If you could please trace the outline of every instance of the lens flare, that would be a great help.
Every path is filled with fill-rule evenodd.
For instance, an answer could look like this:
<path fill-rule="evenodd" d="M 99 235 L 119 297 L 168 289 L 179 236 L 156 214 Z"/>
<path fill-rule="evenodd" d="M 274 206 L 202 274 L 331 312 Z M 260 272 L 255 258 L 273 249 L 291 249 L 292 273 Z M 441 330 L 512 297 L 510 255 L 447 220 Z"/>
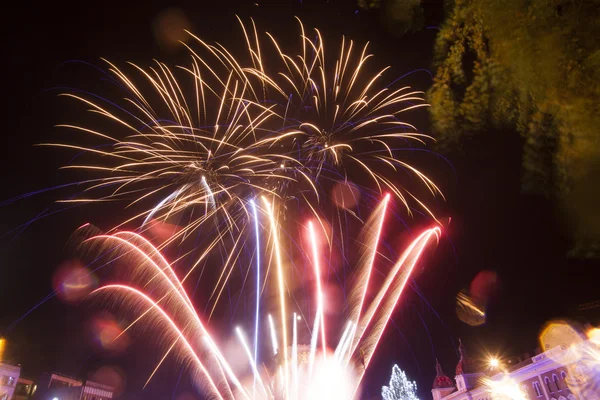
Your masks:
<path fill-rule="evenodd" d="M 53 286 L 58 293 L 58 297 L 63 301 L 67 303 L 77 303 L 98 286 L 98 281 L 94 273 L 88 269 L 78 261 L 72 260 L 64 263 L 60 266 L 54 275 L 53 280 Z"/>
<path fill-rule="evenodd" d="M 497 400 L 527 400 L 528 396 L 522 391 L 518 382 L 513 379 L 508 375 L 502 375 L 500 379 L 496 380 L 488 379 L 484 379 L 484 385 L 488 388 L 491 393 L 492 399 Z"/>

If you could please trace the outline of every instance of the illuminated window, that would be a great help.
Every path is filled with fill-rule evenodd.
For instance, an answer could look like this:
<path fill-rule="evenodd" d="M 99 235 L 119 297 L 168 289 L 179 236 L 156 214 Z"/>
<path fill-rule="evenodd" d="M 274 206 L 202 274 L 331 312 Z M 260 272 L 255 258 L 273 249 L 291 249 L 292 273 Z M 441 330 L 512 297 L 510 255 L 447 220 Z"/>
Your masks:
<path fill-rule="evenodd" d="M 545 377 L 544 380 L 544 382 L 548 389 L 549 393 L 553 393 L 553 389 L 552 391 L 550 384 L 550 379 L 547 377 Z"/>
<path fill-rule="evenodd" d="M 533 382 L 533 387 L 536 393 L 537 397 L 541 397 L 542 395 L 541 389 L 539 383 L 537 382 Z"/>
<path fill-rule="evenodd" d="M 555 385 L 557 390 L 560 391 L 562 390 L 559 383 L 559 379 L 558 379 L 557 375 L 553 374 L 552 377 L 552 379 Z"/>

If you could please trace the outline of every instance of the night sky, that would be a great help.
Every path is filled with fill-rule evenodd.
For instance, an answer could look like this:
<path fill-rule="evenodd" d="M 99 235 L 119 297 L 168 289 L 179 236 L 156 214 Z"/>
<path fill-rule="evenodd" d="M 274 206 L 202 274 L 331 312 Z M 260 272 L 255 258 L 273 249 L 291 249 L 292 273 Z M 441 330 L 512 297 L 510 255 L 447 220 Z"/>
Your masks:
<path fill-rule="evenodd" d="M 56 98 L 60 87 L 83 87 L 93 92 L 104 83 L 82 63 L 70 63 L 73 59 L 101 66 L 101 57 L 121 63 L 129 61 L 148 66 L 154 57 L 170 64 L 187 61 L 185 51 L 168 51 L 157 44 L 151 27 L 157 15 L 169 7 L 180 7 L 191 23 L 193 32 L 202 38 L 236 48 L 241 40 L 235 15 L 254 18 L 259 28 L 291 42 L 298 33 L 293 15 L 299 16 L 307 27 L 316 27 L 334 44 L 342 34 L 361 44 L 369 40 L 376 66 L 392 65 L 392 73 L 398 76 L 414 72 L 403 79 L 406 84 L 424 91 L 431 85 L 433 42 L 443 15 L 441 1 L 425 1 L 426 29 L 398 38 L 384 30 L 377 14 L 358 11 L 354 1 L 227 1 L 215 2 L 165 3 L 150 5 L 127 2 L 32 3 L 20 2 L 15 11 L 5 13 L 4 65 L 9 67 L 3 76 L 4 109 L 3 150 L 0 162 L 2 178 L 0 217 L 0 330 L 8 339 L 10 360 L 22 364 L 26 376 L 34 377 L 47 370 L 83 377 L 102 365 L 119 366 L 127 378 L 126 398 L 166 398 L 193 390 L 184 372 L 176 390 L 181 371 L 175 364 L 161 372 L 145 392 L 140 392 L 156 357 L 143 342 L 134 342 L 125 353 L 114 357 L 100 353 L 83 338 L 87 308 L 68 306 L 53 298 L 14 324 L 52 291 L 52 276 L 66 256 L 65 244 L 75 228 L 88 221 L 106 229 L 120 218 L 118 205 L 111 207 L 87 206 L 72 208 L 25 225 L 45 210 L 58 210 L 53 201 L 69 195 L 69 189 L 44 192 L 15 201 L 7 200 L 69 181 L 57 168 L 69 162 L 73 154 L 33 145 L 59 138 L 55 124 L 73 121 L 74 104 Z M 450 163 L 432 155 L 422 158 L 420 167 L 439 183 L 448 201 L 438 200 L 439 215 L 452 218 L 438 247 L 424 258 L 391 321 L 365 380 L 365 398 L 378 397 L 382 384 L 387 384 L 393 363 L 398 363 L 418 385 L 421 398 L 428 399 L 437 357 L 448 375 L 453 377 L 459 336 L 474 358 L 483 357 L 486 351 L 510 356 L 535 351 L 539 331 L 549 319 L 575 316 L 577 304 L 597 299 L 594 279 L 586 279 L 594 263 L 566 258 L 569 242 L 551 200 L 521 193 L 520 137 L 512 132 L 492 133 L 468 140 L 461 151 L 446 155 Z M 470 327 L 456 318 L 455 297 L 483 269 L 497 272 L 498 284 L 484 326 Z M 426 111 L 410 116 L 421 132 L 431 133 Z M 390 241 L 408 241 L 409 231 L 389 227 L 386 234 Z M 425 222 L 418 216 L 404 219 L 412 229 L 423 227 Z"/>

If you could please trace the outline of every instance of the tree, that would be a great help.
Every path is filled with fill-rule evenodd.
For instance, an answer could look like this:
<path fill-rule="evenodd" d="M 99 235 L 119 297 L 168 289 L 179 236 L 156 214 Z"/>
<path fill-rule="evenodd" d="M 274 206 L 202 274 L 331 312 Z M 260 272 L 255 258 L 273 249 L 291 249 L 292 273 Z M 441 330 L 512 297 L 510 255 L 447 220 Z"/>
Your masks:
<path fill-rule="evenodd" d="M 600 212 L 590 204 L 600 204 L 600 191 L 590 193 L 590 182 L 599 180 L 600 138 L 600 101 L 600 0 L 454 0 L 451 11 L 439 32 L 436 42 L 436 76 L 429 94 L 434 131 L 445 146 L 454 146 L 469 135 L 516 131 L 523 137 L 522 160 L 522 187 L 526 192 L 543 194 L 557 203 L 573 225 L 571 231 L 576 242 L 590 249 L 600 244 Z"/>
<path fill-rule="evenodd" d="M 416 393 L 417 387 L 414 381 L 409 381 L 405 373 L 396 365 L 394 365 L 392 371 L 389 386 L 382 386 L 382 398 L 385 400 L 418 400 Z"/>

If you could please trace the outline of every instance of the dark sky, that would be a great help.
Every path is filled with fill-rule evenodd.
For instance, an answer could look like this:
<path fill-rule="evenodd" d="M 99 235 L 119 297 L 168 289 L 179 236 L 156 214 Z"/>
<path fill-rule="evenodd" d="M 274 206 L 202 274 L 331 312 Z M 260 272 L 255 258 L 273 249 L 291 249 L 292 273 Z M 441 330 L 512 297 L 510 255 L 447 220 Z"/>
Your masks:
<path fill-rule="evenodd" d="M 451 377 L 457 360 L 455 345 L 461 336 L 473 357 L 481 357 L 486 350 L 513 356 L 536 348 L 536 337 L 543 324 L 552 318 L 573 316 L 577 304 L 596 299 L 593 280 L 586 279 L 593 264 L 565 258 L 569 243 L 550 200 L 521 194 L 520 138 L 512 132 L 492 132 L 487 136 L 467 142 L 462 152 L 448 155 L 452 167 L 436 158 L 424 169 L 439 182 L 449 201 L 438 208 L 452 221 L 434 254 L 425 258 L 423 268 L 405 294 L 379 348 L 366 379 L 366 392 L 375 397 L 388 380 L 392 365 L 397 362 L 418 383 L 422 399 L 428 398 L 436 356 Z M 67 182 L 57 169 L 71 158 L 64 152 L 32 146 L 56 138 L 55 125 L 69 119 L 72 104 L 57 100 L 58 86 L 78 86 L 93 90 L 104 83 L 87 81 L 89 67 L 64 63 L 75 59 L 101 65 L 100 57 L 121 62 L 125 60 L 147 65 L 154 57 L 175 65 L 186 54 L 166 51 L 155 42 L 151 23 L 160 12 L 174 5 L 184 11 L 196 35 L 235 47 L 240 40 L 235 14 L 254 17 L 259 27 L 287 39 L 297 34 L 294 15 L 301 17 L 306 26 L 319 28 L 327 38 L 338 39 L 342 34 L 363 43 L 369 40 L 379 66 L 390 65 L 397 76 L 420 69 L 431 69 L 433 43 L 442 14 L 441 1 L 425 1 L 427 29 L 399 38 L 384 31 L 377 14 L 358 11 L 353 1 L 249 1 L 226 1 L 219 2 L 157 3 L 151 6 L 129 2 L 19 3 L 16 10 L 5 14 L 4 66 L 9 66 L 3 77 L 5 103 L 3 154 L 0 162 L 3 186 L 0 201 Z M 108 209 L 89 206 L 63 211 L 19 228 L 45 210 L 57 209 L 52 201 L 70 194 L 68 190 L 40 193 L 0 207 L 0 268 L 0 332 L 8 328 L 9 355 L 23 366 L 26 376 L 52 370 L 82 376 L 102 365 L 120 365 L 128 379 L 127 393 L 137 393 L 147 376 L 151 353 L 139 342 L 118 358 L 100 355 L 81 340 L 86 312 L 50 299 L 16 324 L 12 324 L 52 291 L 51 277 L 65 256 L 65 245 L 72 231 L 86 221 L 107 226 L 112 218 L 119 218 L 118 211 L 104 216 Z M 455 311 L 456 292 L 468 286 L 478 272 L 489 269 L 498 273 L 498 288 L 483 326 L 473 328 L 459 321 Z M 181 369 L 165 372 L 148 388 L 155 398 L 170 398 Z M 404 78 L 407 84 L 425 91 L 432 82 L 428 72 L 417 72 Z M 430 132 L 426 113 L 414 121 L 423 132 Z M 407 239 L 401 230 L 386 232 L 389 238 Z M 418 218 L 407 222 L 417 228 L 421 222 Z M 185 382 L 176 393 L 192 389 Z"/>

